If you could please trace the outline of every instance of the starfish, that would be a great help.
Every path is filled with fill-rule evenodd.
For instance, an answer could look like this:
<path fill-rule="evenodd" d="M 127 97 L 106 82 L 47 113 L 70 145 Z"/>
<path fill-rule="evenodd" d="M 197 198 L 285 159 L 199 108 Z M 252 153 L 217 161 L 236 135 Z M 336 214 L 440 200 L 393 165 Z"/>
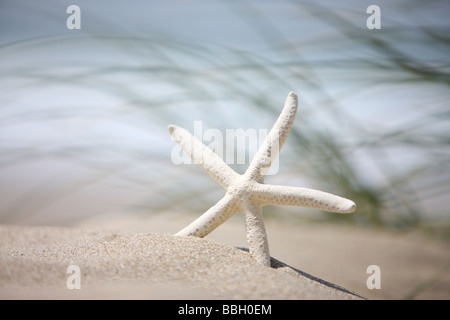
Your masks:
<path fill-rule="evenodd" d="M 244 216 L 250 255 L 259 263 L 270 267 L 270 257 L 268 241 L 262 214 L 262 207 L 266 205 L 287 205 L 314 208 L 337 213 L 352 213 L 356 208 L 355 203 L 351 200 L 313 189 L 286 186 L 263 184 L 265 176 L 273 161 L 278 155 L 292 127 L 297 110 L 298 102 L 297 95 L 291 91 L 287 98 L 283 109 L 272 129 L 255 155 L 245 173 L 241 175 L 233 170 L 215 153 L 187 131 L 174 125 L 168 127 L 170 133 L 181 147 L 192 159 L 197 164 L 227 191 L 224 197 L 202 215 L 182 230 L 174 235 L 179 236 L 189 236 L 204 237 L 210 233 L 236 213 L 241 212 Z"/>

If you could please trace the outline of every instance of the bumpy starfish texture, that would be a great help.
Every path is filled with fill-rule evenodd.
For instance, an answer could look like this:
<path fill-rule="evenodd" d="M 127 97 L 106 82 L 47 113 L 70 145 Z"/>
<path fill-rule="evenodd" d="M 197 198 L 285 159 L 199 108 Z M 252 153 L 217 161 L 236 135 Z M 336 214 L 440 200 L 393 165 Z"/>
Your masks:
<path fill-rule="evenodd" d="M 353 201 L 321 191 L 303 188 L 264 184 L 263 181 L 267 172 L 287 138 L 293 124 L 297 109 L 298 102 L 297 95 L 291 91 L 288 96 L 284 107 L 274 126 L 257 152 L 245 173 L 241 175 L 233 170 L 215 153 L 187 131 L 174 125 L 169 125 L 169 132 L 185 152 L 190 155 L 194 163 L 198 164 L 225 189 L 226 193 L 224 197 L 197 219 L 176 234 L 176 236 L 191 236 L 204 237 L 210 233 L 236 213 L 241 212 L 244 216 L 250 255 L 259 263 L 270 267 L 270 257 L 268 241 L 262 214 L 262 207 L 269 204 L 299 206 L 319 209 L 331 212 L 342 213 L 351 213 L 357 208 Z"/>

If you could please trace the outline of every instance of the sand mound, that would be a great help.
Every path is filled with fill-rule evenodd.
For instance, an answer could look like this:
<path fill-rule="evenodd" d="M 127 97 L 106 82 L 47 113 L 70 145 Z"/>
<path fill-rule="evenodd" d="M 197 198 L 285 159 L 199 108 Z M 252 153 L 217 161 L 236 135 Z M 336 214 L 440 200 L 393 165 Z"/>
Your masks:
<path fill-rule="evenodd" d="M 297 299 L 359 299 L 360 297 L 344 289 L 316 278 L 273 259 L 271 269 L 254 263 L 247 251 L 206 239 L 176 237 L 168 234 L 125 232 L 104 232 L 56 227 L 40 227 L 0 226 L 0 298 L 5 299 L 23 298 L 102 299 Z M 66 271 L 70 265 L 79 266 L 81 289 L 68 289 L 67 282 L 72 282 L 74 273 Z"/>

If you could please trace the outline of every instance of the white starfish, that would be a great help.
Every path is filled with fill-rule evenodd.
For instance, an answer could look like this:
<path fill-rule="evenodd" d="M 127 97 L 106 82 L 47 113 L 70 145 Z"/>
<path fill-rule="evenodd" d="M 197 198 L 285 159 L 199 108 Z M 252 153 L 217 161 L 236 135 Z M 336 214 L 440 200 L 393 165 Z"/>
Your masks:
<path fill-rule="evenodd" d="M 296 113 L 298 102 L 297 95 L 291 91 L 288 96 L 284 107 L 274 126 L 257 152 L 249 167 L 242 176 L 233 170 L 220 158 L 215 153 L 187 131 L 174 125 L 168 127 L 170 133 L 185 152 L 225 189 L 226 195 L 202 215 L 185 228 L 178 232 L 176 236 L 191 236 L 204 237 L 210 233 L 236 213 L 242 212 L 244 216 L 250 253 L 255 260 L 263 265 L 270 266 L 270 258 L 268 242 L 262 214 L 262 207 L 269 204 L 282 205 L 289 205 L 315 208 L 331 212 L 344 213 L 353 212 L 356 208 L 355 203 L 350 200 L 324 192 L 311 189 L 285 186 L 263 184 L 265 174 L 282 147 L 292 127 Z"/>

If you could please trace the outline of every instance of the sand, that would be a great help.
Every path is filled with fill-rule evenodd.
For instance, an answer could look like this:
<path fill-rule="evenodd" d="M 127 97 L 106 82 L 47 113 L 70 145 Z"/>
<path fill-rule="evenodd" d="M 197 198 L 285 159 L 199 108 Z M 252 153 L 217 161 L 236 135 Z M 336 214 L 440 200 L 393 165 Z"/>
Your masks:
<path fill-rule="evenodd" d="M 176 237 L 170 234 L 144 233 L 91 232 L 75 229 L 56 227 L 35 227 L 1 226 L 0 230 L 1 246 L 0 256 L 1 266 L 0 277 L 2 286 L 0 297 L 4 299 L 14 298 L 100 298 L 125 299 L 129 298 L 186 299 L 354 299 L 359 297 L 337 287 L 319 280 L 273 259 L 273 269 L 259 265 L 249 256 L 248 252 L 210 240 L 191 237 Z M 72 265 L 78 266 L 80 271 L 80 289 L 68 289 L 67 281 L 73 272 L 67 273 L 67 268 Z"/>
<path fill-rule="evenodd" d="M 269 220 L 266 224 L 272 256 L 272 268 L 258 265 L 242 247 L 246 244 L 242 221 L 233 218 L 205 239 L 176 237 L 171 235 L 192 217 L 174 218 L 169 215 L 146 218 L 135 216 L 123 216 L 94 219 L 73 227 L 57 227 L 0 225 L 0 299 L 362 299 L 402 299 L 425 283 L 432 284 L 413 297 L 421 299 L 450 299 L 450 279 L 446 268 L 450 257 L 448 244 L 414 233 L 403 234 L 371 231 L 355 227 L 322 224 L 295 226 Z M 366 267 L 372 264 L 380 265 L 382 285 L 380 290 L 369 290 L 366 285 Z M 70 265 L 79 266 L 81 289 L 68 289 L 67 282 L 72 275 L 66 271 Z"/>

